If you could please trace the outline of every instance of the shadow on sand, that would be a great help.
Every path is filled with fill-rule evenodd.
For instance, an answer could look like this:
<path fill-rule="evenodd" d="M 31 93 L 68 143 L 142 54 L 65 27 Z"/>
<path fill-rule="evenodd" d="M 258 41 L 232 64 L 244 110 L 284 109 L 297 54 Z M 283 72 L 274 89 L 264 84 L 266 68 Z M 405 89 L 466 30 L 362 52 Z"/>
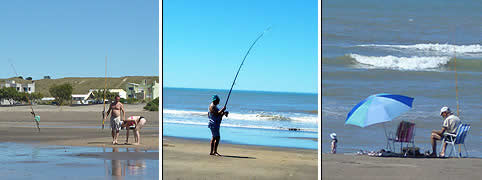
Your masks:
<path fill-rule="evenodd" d="M 248 159 L 257 159 L 254 157 L 240 156 L 225 155 L 221 155 L 221 157 L 235 158 Z"/>

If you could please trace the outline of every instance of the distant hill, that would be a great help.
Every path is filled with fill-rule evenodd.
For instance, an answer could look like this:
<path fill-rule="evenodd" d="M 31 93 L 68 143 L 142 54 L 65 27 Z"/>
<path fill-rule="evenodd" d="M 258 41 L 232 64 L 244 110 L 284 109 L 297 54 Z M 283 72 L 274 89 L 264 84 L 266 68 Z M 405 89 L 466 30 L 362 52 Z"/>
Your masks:
<path fill-rule="evenodd" d="M 49 88 L 53 86 L 53 85 L 57 85 L 67 83 L 71 84 L 73 88 L 73 94 L 84 94 L 88 93 L 89 89 L 104 89 L 104 77 L 65 77 L 67 78 L 53 79 L 47 79 L 35 80 L 35 92 L 40 92 L 45 97 L 50 97 Z M 123 77 L 113 78 L 107 77 L 107 89 L 125 89 L 126 83 L 136 83 L 141 84 L 143 80 L 147 80 L 148 85 L 154 81 L 160 82 L 158 76 L 127 76 Z M 18 78 L 7 78 L 9 79 L 0 79 L 0 83 L 4 83 L 7 80 L 14 80 L 20 83 L 31 83 L 31 80 L 25 80 Z"/>

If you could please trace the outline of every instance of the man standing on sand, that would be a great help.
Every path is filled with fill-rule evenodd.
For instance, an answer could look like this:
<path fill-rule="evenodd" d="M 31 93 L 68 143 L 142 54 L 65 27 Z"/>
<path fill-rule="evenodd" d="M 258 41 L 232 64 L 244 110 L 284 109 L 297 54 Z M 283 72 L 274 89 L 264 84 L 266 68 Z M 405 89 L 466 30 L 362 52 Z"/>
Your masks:
<path fill-rule="evenodd" d="M 223 107 L 220 111 L 217 106 L 219 104 L 220 100 L 220 99 L 217 95 L 213 95 L 212 98 L 212 102 L 209 107 L 208 118 L 209 116 L 209 123 L 208 127 L 209 127 L 212 133 L 211 148 L 210 155 L 221 156 L 217 151 L 220 139 L 220 130 L 219 132 L 221 122 L 223 117 L 221 116 L 226 115 L 227 118 L 229 112 L 225 111 L 227 107 Z"/>
<path fill-rule="evenodd" d="M 106 117 L 110 115 L 108 114 L 112 111 L 111 117 L 110 119 L 110 123 L 112 130 L 112 136 L 113 140 L 112 144 L 116 145 L 117 144 L 118 144 L 117 140 L 119 135 L 119 131 L 120 131 L 122 126 L 121 111 L 123 115 L 123 119 L 125 120 L 125 113 L 123 105 L 120 101 L 120 96 L 118 95 L 115 96 L 115 101 L 111 104 L 107 112 L 107 116 Z"/>
<path fill-rule="evenodd" d="M 440 131 L 434 130 L 432 130 L 431 138 L 432 150 L 432 154 L 429 155 L 432 157 L 437 157 L 436 150 L 436 141 L 442 139 L 444 132 L 446 132 L 454 134 L 456 133 L 459 125 L 460 125 L 461 121 L 458 117 L 454 115 L 448 107 L 442 107 L 440 113 L 444 120 L 442 128 Z M 440 154 L 441 157 L 444 157 L 445 151 L 447 145 L 444 141 L 443 143 L 444 143 L 442 150 Z"/>

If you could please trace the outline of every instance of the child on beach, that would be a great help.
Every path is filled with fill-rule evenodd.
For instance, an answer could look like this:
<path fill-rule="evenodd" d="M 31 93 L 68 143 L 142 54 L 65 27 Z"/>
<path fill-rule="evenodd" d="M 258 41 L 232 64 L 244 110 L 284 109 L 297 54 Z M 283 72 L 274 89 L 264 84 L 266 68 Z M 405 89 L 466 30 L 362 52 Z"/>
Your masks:
<path fill-rule="evenodd" d="M 129 130 L 132 130 L 134 134 L 135 141 L 134 145 L 136 145 L 140 144 L 140 130 L 145 124 L 147 120 L 144 117 L 140 116 L 129 116 L 127 119 L 126 118 L 121 126 L 127 130 L 126 135 L 126 144 L 128 143 L 129 135 Z"/>
<path fill-rule="evenodd" d="M 336 133 L 332 133 L 331 135 L 330 133 L 331 140 L 332 138 L 331 147 L 331 152 L 332 154 L 336 154 L 337 141 L 338 141 L 336 137 Z"/>

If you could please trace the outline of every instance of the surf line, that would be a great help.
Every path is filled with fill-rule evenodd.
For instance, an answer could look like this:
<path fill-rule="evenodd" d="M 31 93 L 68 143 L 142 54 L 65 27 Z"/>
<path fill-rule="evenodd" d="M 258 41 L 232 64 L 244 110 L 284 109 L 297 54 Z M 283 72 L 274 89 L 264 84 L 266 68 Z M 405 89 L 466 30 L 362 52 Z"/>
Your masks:
<path fill-rule="evenodd" d="M 39 115 L 37 116 L 33 108 L 32 102 L 30 100 L 28 96 L 28 93 L 25 93 L 25 96 L 27 100 L 30 105 L 31 110 L 31 114 L 32 114 L 34 118 L 34 122 L 36 123 L 36 126 L 38 130 L 39 133 L 40 131 L 39 123 L 40 121 L 40 117 Z M 9 58 L 10 64 L 11 62 L 11 67 L 12 67 L 17 77 L 19 77 L 13 64 Z"/>
<path fill-rule="evenodd" d="M 270 30 L 271 26 L 270 26 L 262 32 L 251 45 L 244 57 L 242 62 L 239 67 L 234 79 L 231 87 L 226 100 L 224 107 L 226 107 L 228 103 L 232 90 L 234 86 L 239 73 L 241 68 L 243 65 L 246 59 L 246 58 L 253 47 L 260 38 L 269 30 Z"/>

